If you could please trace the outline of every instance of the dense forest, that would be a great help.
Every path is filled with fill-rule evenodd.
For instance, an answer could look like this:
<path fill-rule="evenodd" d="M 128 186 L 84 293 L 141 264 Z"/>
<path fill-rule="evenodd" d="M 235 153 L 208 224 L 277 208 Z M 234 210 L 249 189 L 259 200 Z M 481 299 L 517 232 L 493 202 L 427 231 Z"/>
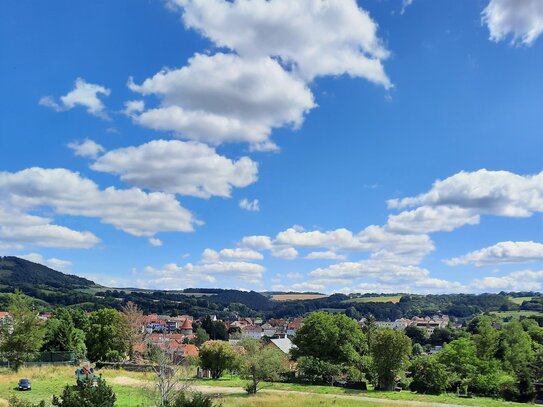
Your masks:
<path fill-rule="evenodd" d="M 539 292 L 484 294 L 460 294 L 424 295 L 402 294 L 398 303 L 380 302 L 352 301 L 352 296 L 334 294 L 328 297 L 310 300 L 273 301 L 268 293 L 249 292 L 236 290 L 193 288 L 175 291 L 160 291 L 129 289 L 112 289 L 100 286 L 87 279 L 62 273 L 32 262 L 15 257 L 0 257 L 0 310 L 5 306 L 6 298 L 1 293 L 10 293 L 17 289 L 36 299 L 35 305 L 46 310 L 61 306 L 70 306 L 87 310 L 94 310 L 106 307 L 119 308 L 128 301 L 136 303 L 146 313 L 155 313 L 172 315 L 189 314 L 197 317 L 214 314 L 221 318 L 240 316 L 262 316 L 268 318 L 288 318 L 307 314 L 314 311 L 325 310 L 340 312 L 356 318 L 371 314 L 378 320 L 393 320 L 398 318 L 443 313 L 463 320 L 485 312 L 525 310 L 543 312 L 543 298 Z M 356 297 L 368 298 L 378 294 L 363 294 Z M 520 302 L 512 299 L 527 299 Z"/>

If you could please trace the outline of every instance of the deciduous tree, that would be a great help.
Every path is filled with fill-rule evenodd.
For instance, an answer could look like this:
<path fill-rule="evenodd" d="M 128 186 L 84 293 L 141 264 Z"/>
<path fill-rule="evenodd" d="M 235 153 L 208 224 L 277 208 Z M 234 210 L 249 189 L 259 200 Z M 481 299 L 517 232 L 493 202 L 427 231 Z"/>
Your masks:
<path fill-rule="evenodd" d="M 220 341 L 207 341 L 202 347 L 199 354 L 201 367 L 210 371 L 213 379 L 218 379 L 223 375 L 224 371 L 232 369 L 237 366 L 238 358 L 232 347 L 228 342 Z"/>
<path fill-rule="evenodd" d="M 240 367 L 242 377 L 250 381 L 246 387 L 246 391 L 250 394 L 256 394 L 260 388 L 259 385 L 262 381 L 275 381 L 279 379 L 281 374 L 287 370 L 287 359 L 283 352 L 269 344 L 267 345 L 254 339 L 245 338 L 239 344 L 244 350 L 241 360 Z"/>
<path fill-rule="evenodd" d="M 378 330 L 374 343 L 372 347 L 372 352 L 374 367 L 378 377 L 379 388 L 385 390 L 393 390 L 397 379 L 400 375 L 404 373 L 406 367 L 412 350 L 412 341 L 401 331 L 397 331 L 387 328 Z"/>
<path fill-rule="evenodd" d="M 16 291 L 15 293 L 10 295 L 8 310 L 11 316 L 8 323 L 5 323 L 0 326 L 0 351 L 10 363 L 13 369 L 17 371 L 24 363 L 35 355 L 41 347 L 43 342 L 43 331 L 36 313 L 32 309 L 32 300 L 20 291 Z"/>

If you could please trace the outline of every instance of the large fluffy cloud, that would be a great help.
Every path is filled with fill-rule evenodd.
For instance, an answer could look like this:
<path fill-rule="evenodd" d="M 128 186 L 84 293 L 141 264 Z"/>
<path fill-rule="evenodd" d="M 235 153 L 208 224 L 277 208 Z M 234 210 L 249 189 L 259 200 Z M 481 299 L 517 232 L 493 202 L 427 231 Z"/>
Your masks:
<path fill-rule="evenodd" d="M 227 261 L 235 260 L 248 261 L 262 260 L 264 257 L 260 252 L 249 249 L 239 248 L 232 249 L 228 248 L 217 251 L 207 248 L 202 254 L 202 263 L 213 263 L 226 260 Z"/>
<path fill-rule="evenodd" d="M 265 57 L 252 59 L 242 58 L 236 55 L 219 53 L 212 56 L 197 54 L 189 60 L 189 64 L 181 69 L 164 70 L 147 79 L 140 85 L 129 82 L 130 89 L 145 95 L 155 94 L 161 99 L 160 107 L 133 116 L 137 123 L 154 129 L 175 131 L 180 137 L 215 144 L 227 142 L 248 142 L 256 149 L 270 146 L 268 139 L 273 128 L 288 125 L 299 126 L 303 122 L 304 114 L 315 106 L 312 93 L 302 81 L 297 79 L 284 70 L 275 59 Z"/>
<path fill-rule="evenodd" d="M 408 256 L 421 257 L 434 249 L 433 243 L 427 235 L 419 234 L 402 234 L 392 233 L 381 227 L 372 225 L 355 234 L 349 230 L 343 228 L 327 231 L 306 231 L 298 227 L 293 227 L 278 233 L 276 237 L 273 241 L 273 245 L 284 246 L 282 245 L 307 248 L 323 248 L 332 251 L 349 251 L 370 252 L 385 251 Z"/>
<path fill-rule="evenodd" d="M 295 72 L 308 81 L 317 76 L 347 74 L 354 77 L 362 77 L 387 87 L 392 86 L 383 68 L 382 61 L 390 55 L 377 35 L 377 25 L 365 10 L 361 9 L 354 0 L 301 0 L 293 2 L 289 0 L 236 0 L 231 2 L 223 0 L 170 0 L 170 4 L 182 8 L 184 25 L 195 29 L 213 41 L 217 46 L 226 47 L 245 57 L 255 58 L 269 56 L 278 56 L 285 64 L 290 65 Z"/>
<path fill-rule="evenodd" d="M 58 102 L 49 96 L 44 96 L 39 100 L 40 105 L 51 108 L 56 111 L 62 111 L 69 110 L 77 106 L 82 106 L 86 108 L 88 113 L 105 119 L 108 119 L 103 102 L 99 97 L 99 95 L 108 96 L 112 92 L 103 86 L 86 82 L 83 78 L 77 78 L 75 82 L 74 89 L 63 96 L 61 96 Z"/>
<path fill-rule="evenodd" d="M 471 291 L 485 292 L 492 291 L 541 291 L 543 288 L 543 271 L 522 270 L 524 271 L 516 271 L 501 277 L 492 276 L 475 279 L 470 286 Z"/>
<path fill-rule="evenodd" d="M 528 46 L 532 44 L 539 37 L 543 31 L 543 2 L 540 0 L 491 0 L 482 13 L 482 20 L 488 26 L 491 40 L 498 42 L 511 37 L 511 44 L 521 43 Z"/>
<path fill-rule="evenodd" d="M 401 199 L 389 200 L 389 206 L 393 208 L 401 208 L 422 205 L 455 207 L 474 211 L 470 214 L 490 214 L 511 217 L 528 217 L 537 212 L 543 212 L 543 172 L 535 175 L 520 175 L 505 171 L 491 171 L 482 169 L 474 172 L 460 172 L 444 180 L 436 181 L 431 190 L 418 196 Z"/>
<path fill-rule="evenodd" d="M 471 210 L 457 207 L 441 206 L 437 207 L 423 206 L 414 210 L 408 211 L 404 211 L 397 215 L 390 215 L 385 229 L 394 233 L 419 233 L 423 234 L 441 231 L 451 231 L 457 228 L 468 224 L 470 225 L 479 224 L 480 216 Z"/>
<path fill-rule="evenodd" d="M 0 172 L 0 194 L 4 197 L 1 207 L 15 208 L 19 211 L 27 211 L 48 207 L 58 214 L 98 218 L 103 223 L 112 225 L 119 229 L 136 236 L 151 236 L 162 231 L 174 231 L 187 232 L 193 230 L 194 220 L 191 213 L 180 205 L 173 195 L 158 192 L 146 193 L 137 188 L 125 189 L 118 189 L 111 187 L 102 190 L 94 182 L 66 169 L 29 168 L 16 173 Z M 26 215 L 30 222 L 41 223 L 44 227 L 44 219 Z M 89 240 L 93 242 L 92 235 L 85 234 L 78 237 L 89 245 Z M 45 224 L 47 229 L 58 229 L 58 226 Z M 11 236 L 14 241 L 25 236 Z M 68 234 L 68 229 L 62 231 Z M 3 230 L 6 224 L 2 224 Z"/>
<path fill-rule="evenodd" d="M 229 197 L 233 187 L 244 187 L 256 181 L 258 171 L 257 164 L 248 157 L 243 157 L 236 161 L 227 158 L 216 153 L 215 149 L 201 143 L 193 142 L 184 142 L 176 140 L 156 140 L 136 147 L 122 148 L 110 151 L 101 157 L 90 167 L 95 170 L 119 175 L 123 181 L 137 187 L 185 195 L 190 195 L 205 198 L 212 196 Z"/>
<path fill-rule="evenodd" d="M 55 247 L 60 248 L 89 248 L 98 244 L 100 240 L 92 233 L 88 231 L 76 231 L 64 226 L 56 225 L 52 223 L 53 220 L 47 217 L 32 215 L 24 212 L 13 207 L 5 207 L 0 203 L 0 250 L 8 251 L 13 250 L 20 250 L 27 246 Z"/>
<path fill-rule="evenodd" d="M 254 284 L 261 282 L 262 276 L 265 271 L 264 267 L 258 264 L 240 261 L 217 261 L 197 264 L 188 263 L 182 266 L 173 263 L 167 264 L 160 268 L 146 267 L 145 273 L 152 278 L 145 283 L 153 287 L 166 287 L 169 289 L 179 289 L 193 287 L 197 284 L 205 283 L 210 284 L 215 283 L 217 278 L 222 277 L 227 277 L 230 282 L 239 281 Z"/>
<path fill-rule="evenodd" d="M 521 242 L 506 241 L 500 242 L 492 246 L 471 252 L 465 255 L 446 260 L 445 263 L 451 265 L 473 264 L 477 266 L 494 265 L 512 263 L 518 263 L 534 261 L 543 261 L 543 244 L 531 241 Z"/>

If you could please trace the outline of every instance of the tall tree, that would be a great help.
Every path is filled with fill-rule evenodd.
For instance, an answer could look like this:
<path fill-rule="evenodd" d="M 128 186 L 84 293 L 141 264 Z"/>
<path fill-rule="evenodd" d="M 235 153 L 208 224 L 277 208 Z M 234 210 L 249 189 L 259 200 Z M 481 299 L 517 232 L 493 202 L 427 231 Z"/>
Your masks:
<path fill-rule="evenodd" d="M 479 365 L 479 361 L 477 357 L 477 353 L 474 343 L 467 337 L 455 340 L 444 346 L 444 348 L 438 353 L 436 355 L 437 361 L 446 366 L 448 373 L 449 371 L 451 385 L 466 388 L 471 379 L 477 372 Z"/>
<path fill-rule="evenodd" d="M 207 341 L 202 347 L 199 354 L 200 360 L 200 366 L 204 369 L 209 370 L 213 379 L 218 379 L 223 375 L 224 371 L 232 369 L 237 366 L 238 358 L 232 347 L 228 342 L 220 341 Z"/>
<path fill-rule="evenodd" d="M 532 361 L 534 357 L 534 353 L 532 347 L 532 342 L 529 334 L 524 331 L 522 325 L 518 320 L 514 319 L 504 326 L 500 334 L 500 353 L 507 369 L 516 373 L 518 373 L 525 369 Z"/>
<path fill-rule="evenodd" d="M 245 338 L 239 344 L 244 350 L 241 364 L 241 376 L 249 381 L 246 387 L 246 391 L 250 394 L 256 394 L 260 388 L 259 385 L 262 381 L 275 381 L 280 378 L 280 374 L 286 371 L 288 362 L 286 357 L 283 352 L 276 348 L 253 339 Z"/>
<path fill-rule="evenodd" d="M 414 359 L 411 364 L 410 369 L 412 380 L 410 385 L 410 389 L 419 393 L 426 394 L 442 394 L 448 387 L 449 375 L 444 365 L 438 362 L 434 356 L 421 356 Z"/>
<path fill-rule="evenodd" d="M 365 318 L 365 321 L 362 327 L 362 330 L 366 337 L 367 349 L 368 353 L 371 354 L 372 342 L 373 339 L 376 333 L 378 328 L 376 324 L 376 320 L 374 316 L 372 314 L 368 314 Z"/>
<path fill-rule="evenodd" d="M 499 341 L 499 332 L 492 326 L 492 319 L 488 316 L 482 315 L 470 322 L 470 329 L 473 333 L 472 338 L 477 350 L 477 356 L 482 360 L 487 360 L 493 359 L 498 349 Z"/>
<path fill-rule="evenodd" d="M 144 316 L 143 312 L 136 304 L 129 300 L 121 309 L 124 316 L 128 324 L 129 332 L 130 334 L 128 339 L 129 345 L 129 357 L 132 359 L 134 355 L 134 346 L 139 343 L 143 342 L 145 334 L 144 327 Z"/>
<path fill-rule="evenodd" d="M 342 314 L 332 314 L 325 312 L 313 312 L 309 317 L 304 320 L 304 324 L 296 333 L 293 342 L 296 346 L 292 353 L 294 358 L 305 356 L 313 357 L 328 362 L 340 365 L 346 365 L 351 366 L 357 362 L 362 354 L 366 352 L 365 336 L 357 322 Z"/>
<path fill-rule="evenodd" d="M 374 367 L 378 377 L 379 384 L 379 388 L 385 390 L 393 390 L 398 376 L 404 373 L 412 350 L 412 341 L 403 332 L 390 329 L 380 329 L 377 333 L 372 349 Z"/>
<path fill-rule="evenodd" d="M 127 320 L 124 315 L 113 309 L 106 309 L 104 308 L 92 313 L 89 318 L 89 326 L 86 335 L 86 342 L 89 360 L 94 361 L 119 361 L 124 359 L 129 349 L 129 341 L 130 331 Z"/>
<path fill-rule="evenodd" d="M 423 346 L 427 343 L 428 339 L 428 337 L 426 331 L 420 328 L 413 326 L 407 326 L 404 331 L 405 335 L 409 337 L 411 340 L 413 344 L 418 343 Z"/>
<path fill-rule="evenodd" d="M 11 364 L 13 369 L 16 371 L 27 361 L 37 353 L 41 347 L 43 342 L 43 330 L 40 325 L 40 321 L 32 308 L 32 300 L 17 289 L 15 293 L 10 295 L 8 310 L 11 316 L 10 321 L 0 327 L 0 351 Z"/>
<path fill-rule="evenodd" d="M 86 356 L 85 333 L 80 329 L 76 328 L 75 324 L 72 317 L 72 313 L 68 309 L 64 308 L 59 310 L 58 310 L 55 317 L 48 320 L 45 325 L 45 340 L 42 349 L 45 351 L 74 352 L 77 358 L 83 358 Z"/>

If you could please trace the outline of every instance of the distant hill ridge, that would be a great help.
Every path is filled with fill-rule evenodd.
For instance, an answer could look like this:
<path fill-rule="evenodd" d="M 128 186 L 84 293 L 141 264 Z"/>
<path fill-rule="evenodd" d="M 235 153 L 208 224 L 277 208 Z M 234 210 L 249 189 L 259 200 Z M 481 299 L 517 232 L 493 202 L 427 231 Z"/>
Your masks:
<path fill-rule="evenodd" d="M 92 281 L 78 276 L 65 274 L 61 272 L 54 270 L 46 266 L 13 256 L 8 256 L 4 257 L 0 257 L 0 285 L 5 285 L 17 288 L 21 288 L 27 286 L 35 287 L 43 286 L 68 289 L 83 288 L 91 287 L 97 285 Z"/>
<path fill-rule="evenodd" d="M 0 257 L 0 310 L 4 310 L 10 297 L 6 294 L 18 289 L 34 298 L 35 307 L 42 310 L 50 310 L 60 306 L 73 306 L 90 311 L 103 307 L 119 308 L 128 301 L 134 302 L 146 313 L 155 313 L 165 315 L 180 315 L 187 314 L 197 317 L 214 314 L 220 319 L 263 316 L 267 318 L 288 318 L 300 316 L 319 310 L 344 313 L 356 319 L 371 314 L 378 320 L 394 320 L 398 318 L 431 315 L 442 313 L 464 320 L 485 312 L 502 312 L 504 316 L 508 313 L 528 312 L 540 316 L 543 322 L 543 296 L 536 292 L 465 294 L 431 294 L 427 295 L 405 294 L 382 296 L 374 294 L 353 294 L 349 296 L 343 294 L 321 295 L 304 295 L 289 293 L 274 296 L 269 292 L 246 291 L 211 288 L 192 288 L 174 291 L 112 288 L 97 285 L 93 281 L 73 275 L 68 275 L 40 264 L 12 256 Z"/>

